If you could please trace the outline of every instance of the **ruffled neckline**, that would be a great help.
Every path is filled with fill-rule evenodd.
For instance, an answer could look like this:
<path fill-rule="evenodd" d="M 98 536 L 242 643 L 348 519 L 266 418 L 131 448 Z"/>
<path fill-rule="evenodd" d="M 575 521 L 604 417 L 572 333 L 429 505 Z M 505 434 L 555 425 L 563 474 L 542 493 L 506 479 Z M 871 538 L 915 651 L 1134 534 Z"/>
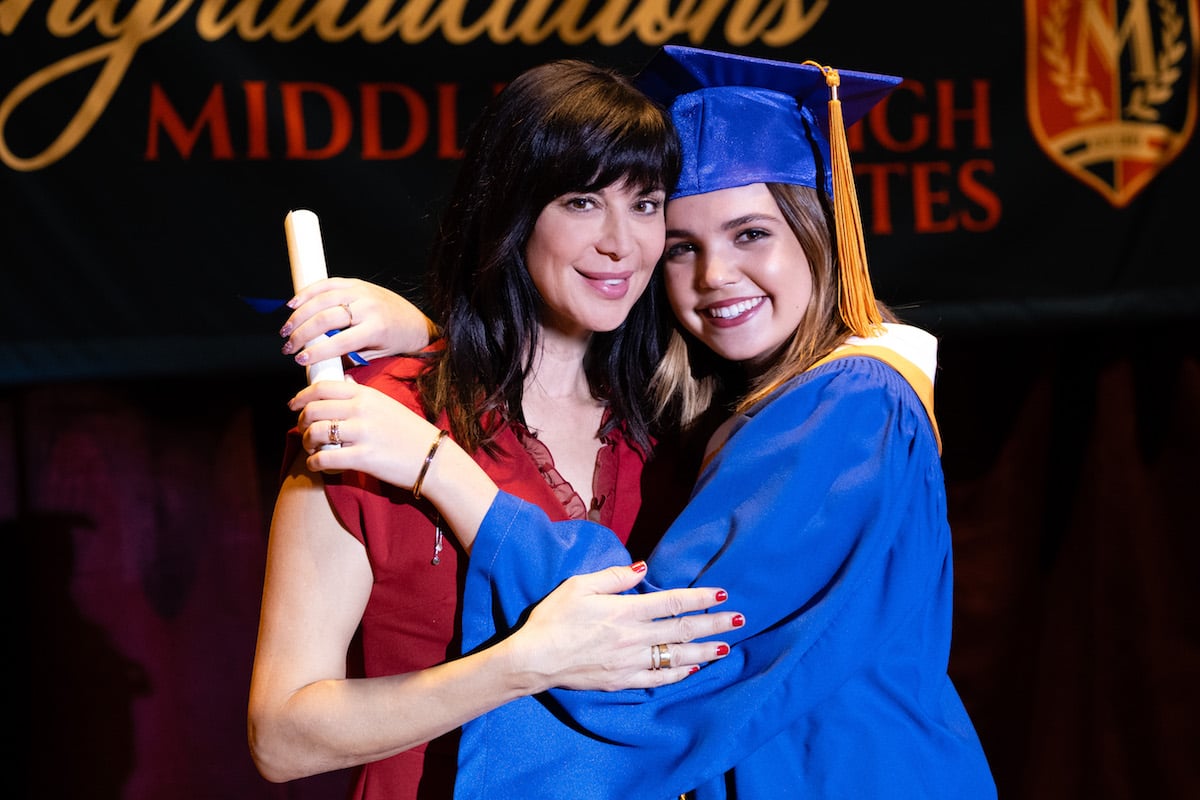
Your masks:
<path fill-rule="evenodd" d="M 587 519 L 610 526 L 612 505 L 607 502 L 616 489 L 617 477 L 617 459 L 616 448 L 621 436 L 618 428 L 608 435 L 601 437 L 595 465 L 591 495 L 593 499 L 590 507 L 570 483 L 565 480 L 556 468 L 553 456 L 548 447 L 526 425 L 513 420 L 510 425 L 518 441 L 529 455 L 570 519 Z"/>

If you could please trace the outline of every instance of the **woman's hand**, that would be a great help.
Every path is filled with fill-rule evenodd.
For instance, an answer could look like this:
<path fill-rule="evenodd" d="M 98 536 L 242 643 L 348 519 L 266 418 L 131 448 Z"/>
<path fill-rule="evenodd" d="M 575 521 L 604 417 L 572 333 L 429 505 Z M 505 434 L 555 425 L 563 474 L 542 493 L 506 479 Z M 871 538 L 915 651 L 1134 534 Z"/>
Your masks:
<path fill-rule="evenodd" d="M 301 390 L 289 403 L 291 410 L 299 412 L 298 427 L 303 437 L 303 447 L 310 454 L 305 465 L 314 472 L 357 470 L 403 488 L 411 488 L 439 429 L 395 399 L 371 387 L 360 385 L 348 377 L 343 381 L 320 381 Z M 329 443 L 341 443 L 339 448 L 321 449 Z"/>
<path fill-rule="evenodd" d="M 279 332 L 286 340 L 281 351 L 286 355 L 294 355 L 294 361 L 303 366 L 354 352 L 366 360 L 402 353 L 418 352 L 436 336 L 436 326 L 414 305 L 399 294 L 364 280 L 352 278 L 326 278 L 310 284 L 287 303 L 294 311 Z M 332 336 L 323 335 L 334 330 L 340 331 Z"/>
<path fill-rule="evenodd" d="M 613 567 L 567 579 L 532 610 L 527 621 L 506 641 L 514 647 L 513 667 L 529 677 L 528 691 L 535 692 L 554 687 L 611 691 L 630 688 L 646 688 L 678 682 L 697 670 L 698 665 L 726 656 L 730 650 L 725 642 L 694 640 L 724 633 L 745 624 L 741 614 L 731 612 L 679 615 L 711 608 L 726 600 L 725 591 L 714 588 L 682 588 L 642 594 L 619 594 L 641 581 L 647 565 L 642 561 L 627 567 Z"/>
<path fill-rule="evenodd" d="M 396 400 L 371 387 L 359 385 L 348 375 L 343 381 L 320 381 L 303 389 L 288 403 L 292 410 L 301 412 L 298 422 L 305 450 L 310 454 L 305 465 L 313 472 L 361 471 L 400 488 L 412 489 L 418 477 L 422 475 L 421 495 L 434 503 L 462 547 L 469 553 L 479 527 L 499 488 L 473 457 L 448 438 L 444 442 L 441 430 Z M 321 449 L 332 442 L 340 447 Z"/>

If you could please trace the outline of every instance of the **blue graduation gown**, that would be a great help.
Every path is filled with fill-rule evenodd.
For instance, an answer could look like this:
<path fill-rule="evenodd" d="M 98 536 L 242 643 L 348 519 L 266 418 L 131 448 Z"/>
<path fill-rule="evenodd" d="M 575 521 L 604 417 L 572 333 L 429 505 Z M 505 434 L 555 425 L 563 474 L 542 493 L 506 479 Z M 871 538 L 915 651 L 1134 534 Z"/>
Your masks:
<path fill-rule="evenodd" d="M 824 363 L 793 379 L 747 413 L 699 477 L 692 499 L 651 555 L 644 590 L 685 586 L 723 587 L 748 623 L 721 638 L 732 643 L 731 654 L 676 684 L 651 690 L 596 692 L 560 690 L 511 702 L 464 726 L 455 797 L 464 800 L 524 797 L 611 800 L 667 800 L 692 789 L 701 800 L 730 797 L 746 800 L 789 798 L 943 798 L 953 800 L 996 797 L 995 786 L 976 733 L 946 670 L 951 639 L 952 557 L 938 442 L 930 412 L 900 372 L 877 358 L 852 355 Z M 522 613 L 567 576 L 631 561 L 615 535 L 588 522 L 550 523 L 537 507 L 501 493 L 486 517 L 470 557 L 463 614 L 464 648 L 473 648 L 518 626 Z"/>

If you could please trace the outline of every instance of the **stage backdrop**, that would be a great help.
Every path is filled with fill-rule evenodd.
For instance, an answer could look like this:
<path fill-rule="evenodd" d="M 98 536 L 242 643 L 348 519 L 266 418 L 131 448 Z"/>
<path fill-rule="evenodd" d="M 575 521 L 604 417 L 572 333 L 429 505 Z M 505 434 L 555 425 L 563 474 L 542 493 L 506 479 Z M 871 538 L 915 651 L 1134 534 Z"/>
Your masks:
<path fill-rule="evenodd" d="M 283 368 L 274 334 L 280 318 L 254 312 L 243 298 L 287 298 L 291 290 L 282 221 L 291 207 L 310 207 L 323 222 L 330 274 L 362 276 L 409 288 L 419 282 L 433 219 L 457 167 L 459 147 L 483 100 L 521 69 L 556 56 L 580 56 L 634 71 L 665 41 L 901 75 L 908 81 L 854 133 L 854 156 L 878 289 L 912 320 L 941 331 L 963 328 L 1196 317 L 1200 304 L 1193 245 L 1196 216 L 1197 2 L 1032 0 L 1011 3 L 718 0 L 672 4 L 635 0 L 522 4 L 476 2 L 159 0 L 5 0 L 0 5 L 0 140 L 5 303 L 0 369 L 3 382 Z"/>

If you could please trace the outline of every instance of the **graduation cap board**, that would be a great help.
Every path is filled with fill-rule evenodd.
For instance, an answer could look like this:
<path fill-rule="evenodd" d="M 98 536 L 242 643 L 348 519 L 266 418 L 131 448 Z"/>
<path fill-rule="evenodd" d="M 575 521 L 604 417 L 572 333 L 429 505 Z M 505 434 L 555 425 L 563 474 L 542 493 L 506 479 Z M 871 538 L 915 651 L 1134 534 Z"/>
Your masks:
<path fill-rule="evenodd" d="M 828 68 L 811 62 L 795 63 L 679 46 L 665 46 L 642 71 L 637 81 L 644 92 L 669 110 L 682 142 L 683 170 L 672 199 L 757 183 L 787 183 L 823 189 L 833 201 L 841 287 L 840 309 L 844 320 L 857 336 L 871 335 L 881 321 L 870 284 L 857 199 L 844 130 L 864 116 L 902 81 L 900 77 Z"/>

